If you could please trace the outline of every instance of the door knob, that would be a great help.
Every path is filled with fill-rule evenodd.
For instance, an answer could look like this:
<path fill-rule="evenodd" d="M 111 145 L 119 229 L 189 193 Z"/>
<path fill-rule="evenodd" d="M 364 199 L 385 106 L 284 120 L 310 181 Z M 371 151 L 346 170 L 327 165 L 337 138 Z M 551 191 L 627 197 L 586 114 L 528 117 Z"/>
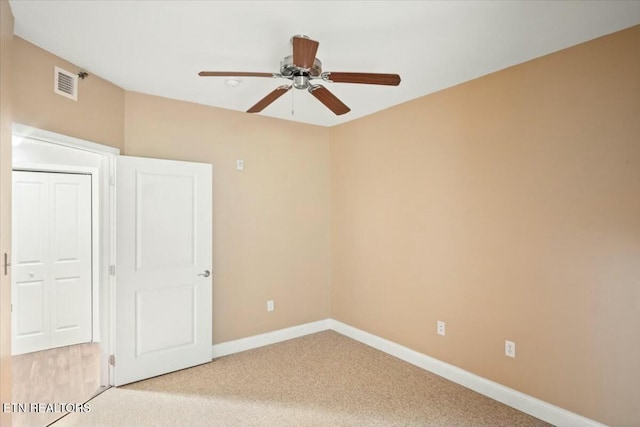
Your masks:
<path fill-rule="evenodd" d="M 210 276 L 211 272 L 209 270 L 205 270 L 204 273 L 198 274 L 198 276 L 204 276 L 205 278 Z"/>

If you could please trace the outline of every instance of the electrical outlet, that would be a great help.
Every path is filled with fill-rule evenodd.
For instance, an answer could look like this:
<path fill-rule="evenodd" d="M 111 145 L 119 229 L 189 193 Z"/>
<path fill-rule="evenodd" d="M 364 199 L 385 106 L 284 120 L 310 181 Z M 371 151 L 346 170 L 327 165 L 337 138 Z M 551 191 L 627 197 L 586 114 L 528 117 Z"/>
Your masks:
<path fill-rule="evenodd" d="M 445 322 L 443 321 L 439 321 L 438 319 L 437 324 L 437 333 L 440 335 L 444 336 L 445 334 Z"/>
<path fill-rule="evenodd" d="M 238 171 L 244 170 L 244 160 L 237 160 L 236 163 L 236 167 Z"/>
<path fill-rule="evenodd" d="M 270 312 L 274 311 L 275 307 L 274 306 L 274 300 L 271 300 L 267 301 L 267 311 Z"/>
<path fill-rule="evenodd" d="M 515 358 L 516 354 L 516 346 L 515 342 L 514 342 L 507 340 L 505 342 L 505 355 L 509 357 Z"/>

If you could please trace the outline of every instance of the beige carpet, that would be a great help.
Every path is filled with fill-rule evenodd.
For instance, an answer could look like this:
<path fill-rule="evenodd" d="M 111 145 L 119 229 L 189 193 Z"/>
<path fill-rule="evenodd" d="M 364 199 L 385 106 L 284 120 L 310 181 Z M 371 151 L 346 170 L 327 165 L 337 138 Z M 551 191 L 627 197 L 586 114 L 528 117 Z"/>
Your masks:
<path fill-rule="evenodd" d="M 372 426 L 549 426 L 546 423 L 332 331 L 327 331 L 217 359 L 211 363 L 118 388 L 112 388 L 92 400 L 90 413 L 71 414 L 56 422 L 53 427 L 78 426 Z"/>

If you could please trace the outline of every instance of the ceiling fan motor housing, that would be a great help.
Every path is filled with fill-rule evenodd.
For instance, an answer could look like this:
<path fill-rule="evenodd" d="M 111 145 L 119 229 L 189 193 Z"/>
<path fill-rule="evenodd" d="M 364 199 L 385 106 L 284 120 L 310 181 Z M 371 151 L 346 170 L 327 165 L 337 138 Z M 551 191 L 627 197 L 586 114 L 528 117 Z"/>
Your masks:
<path fill-rule="evenodd" d="M 293 56 L 289 55 L 282 60 L 280 64 L 280 74 L 285 77 L 289 77 L 293 75 L 297 72 L 307 72 L 311 76 L 315 77 L 319 77 L 322 72 L 322 65 L 321 61 L 317 58 L 314 59 L 313 68 L 308 69 L 301 68 L 293 64 Z"/>

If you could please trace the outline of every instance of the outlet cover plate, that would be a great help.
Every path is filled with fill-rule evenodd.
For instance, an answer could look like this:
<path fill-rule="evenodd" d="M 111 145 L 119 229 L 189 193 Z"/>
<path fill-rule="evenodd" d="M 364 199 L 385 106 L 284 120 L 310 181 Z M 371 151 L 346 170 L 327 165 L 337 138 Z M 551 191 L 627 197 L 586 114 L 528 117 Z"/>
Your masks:
<path fill-rule="evenodd" d="M 439 321 L 438 319 L 437 324 L 437 332 L 438 334 L 443 336 L 446 334 L 445 327 L 445 322 L 443 321 Z"/>
<path fill-rule="evenodd" d="M 508 340 L 505 340 L 505 355 L 509 357 L 515 358 L 516 354 L 516 343 Z"/>

